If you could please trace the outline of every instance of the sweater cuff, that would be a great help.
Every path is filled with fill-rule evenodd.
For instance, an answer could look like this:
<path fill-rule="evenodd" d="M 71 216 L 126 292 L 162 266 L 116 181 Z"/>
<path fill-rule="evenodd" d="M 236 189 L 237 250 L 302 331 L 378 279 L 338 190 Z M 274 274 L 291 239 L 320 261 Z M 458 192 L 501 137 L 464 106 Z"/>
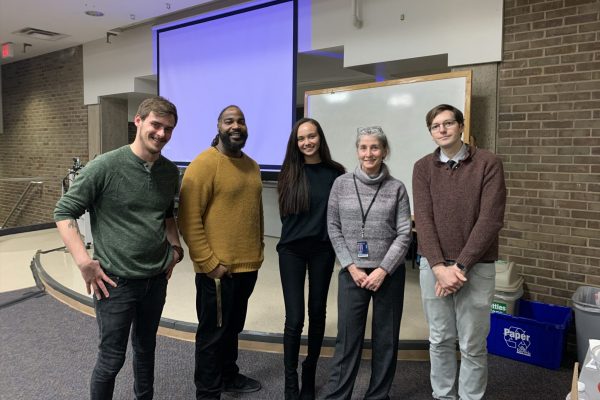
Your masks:
<path fill-rule="evenodd" d="M 476 264 L 479 261 L 471 258 L 460 256 L 459 256 L 456 261 L 456 263 L 461 264 L 465 266 L 467 270 L 470 270 L 472 266 Z"/>
<path fill-rule="evenodd" d="M 443 258 L 439 258 L 431 259 L 427 258 L 430 268 L 432 268 L 437 265 L 440 264 L 445 264 L 446 260 L 442 257 Z"/>
<path fill-rule="evenodd" d="M 217 257 L 213 255 L 209 259 L 202 263 L 198 263 L 194 262 L 194 267 L 195 265 L 196 272 L 204 273 L 208 273 L 215 269 L 220 263 L 220 261 Z"/>
<path fill-rule="evenodd" d="M 355 263 L 353 259 L 351 257 L 347 259 L 346 258 L 340 259 L 338 256 L 338 260 L 340 264 L 342 269 L 344 269 Z"/>
<path fill-rule="evenodd" d="M 401 263 L 397 264 L 399 265 L 394 266 L 390 266 L 386 265 L 387 266 L 381 265 L 380 264 L 380 268 L 382 268 L 387 274 L 391 276 L 395 271 L 397 268 Z"/>

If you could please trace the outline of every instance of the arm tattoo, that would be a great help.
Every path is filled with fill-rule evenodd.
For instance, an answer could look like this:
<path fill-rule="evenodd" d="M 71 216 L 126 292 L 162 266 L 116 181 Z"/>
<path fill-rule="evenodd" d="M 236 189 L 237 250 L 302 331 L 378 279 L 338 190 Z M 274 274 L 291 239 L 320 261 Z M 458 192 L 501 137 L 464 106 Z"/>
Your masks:
<path fill-rule="evenodd" d="M 79 229 L 76 220 L 69 220 L 68 228 L 75 229 L 79 234 Z"/>

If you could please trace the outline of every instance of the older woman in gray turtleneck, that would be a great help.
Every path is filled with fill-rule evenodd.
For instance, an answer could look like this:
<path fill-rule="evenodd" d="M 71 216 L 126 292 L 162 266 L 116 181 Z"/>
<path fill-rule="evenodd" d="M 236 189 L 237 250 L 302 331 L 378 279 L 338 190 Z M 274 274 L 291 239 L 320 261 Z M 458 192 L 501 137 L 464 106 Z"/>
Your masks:
<path fill-rule="evenodd" d="M 354 172 L 347 173 L 336 179 L 330 194 L 328 208 L 328 233 L 342 268 L 339 274 L 338 291 L 338 332 L 326 399 L 350 399 L 360 362 L 368 310 L 371 299 L 373 298 L 371 379 L 364 399 L 389 399 L 389 393 L 395 372 L 400 324 L 403 307 L 405 276 L 404 259 L 410 244 L 411 220 L 409 200 L 404 184 L 390 175 L 384 160 L 389 152 L 387 138 L 380 127 L 359 128 L 356 142 L 359 165 Z"/>

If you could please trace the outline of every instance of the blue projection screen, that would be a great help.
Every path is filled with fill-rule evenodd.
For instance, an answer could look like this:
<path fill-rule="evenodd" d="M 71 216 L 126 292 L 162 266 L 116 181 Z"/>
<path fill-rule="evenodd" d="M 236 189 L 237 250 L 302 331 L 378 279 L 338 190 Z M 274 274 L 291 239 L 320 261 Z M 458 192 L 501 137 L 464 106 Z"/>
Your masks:
<path fill-rule="evenodd" d="M 284 157 L 287 141 L 295 113 L 295 69 L 296 43 L 295 2 L 291 0 L 274 1 L 163 28 L 157 28 L 156 43 L 159 94 L 171 100 L 178 108 L 179 120 L 171 140 L 163 150 L 163 155 L 176 163 L 184 165 L 190 162 L 201 152 L 209 147 L 217 132 L 217 116 L 224 107 L 233 104 L 238 105 L 245 114 L 249 135 L 244 151 L 259 163 L 262 170 L 279 170 Z"/>

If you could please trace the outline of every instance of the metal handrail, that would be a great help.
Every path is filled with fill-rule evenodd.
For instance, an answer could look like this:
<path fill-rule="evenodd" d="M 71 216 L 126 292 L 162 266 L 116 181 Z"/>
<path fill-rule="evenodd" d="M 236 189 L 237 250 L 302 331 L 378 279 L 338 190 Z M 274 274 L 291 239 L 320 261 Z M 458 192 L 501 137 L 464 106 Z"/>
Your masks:
<path fill-rule="evenodd" d="M 9 220 L 21 205 L 23 201 L 26 197 L 27 195 L 34 186 L 36 187 L 39 185 L 43 185 L 43 181 L 30 181 L 18 200 L 0 227 L 0 229 L 6 228 L 5 227 Z"/>

